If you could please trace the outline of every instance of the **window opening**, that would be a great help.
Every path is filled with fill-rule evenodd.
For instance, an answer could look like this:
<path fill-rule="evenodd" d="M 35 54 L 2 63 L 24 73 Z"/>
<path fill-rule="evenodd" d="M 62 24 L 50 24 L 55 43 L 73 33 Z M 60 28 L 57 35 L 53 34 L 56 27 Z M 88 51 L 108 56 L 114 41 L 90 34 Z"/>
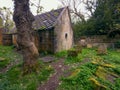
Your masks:
<path fill-rule="evenodd" d="M 68 35 L 66 32 L 65 37 L 66 40 L 68 36 Z"/>
<path fill-rule="evenodd" d="M 40 42 L 43 42 L 43 38 L 41 36 L 40 38 Z"/>

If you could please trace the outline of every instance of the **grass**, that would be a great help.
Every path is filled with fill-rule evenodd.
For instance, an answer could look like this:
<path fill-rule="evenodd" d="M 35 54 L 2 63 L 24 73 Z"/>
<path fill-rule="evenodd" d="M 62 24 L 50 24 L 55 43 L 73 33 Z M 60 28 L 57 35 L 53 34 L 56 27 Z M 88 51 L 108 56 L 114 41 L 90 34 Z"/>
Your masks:
<path fill-rule="evenodd" d="M 43 81 L 47 80 L 48 77 L 53 70 L 51 69 L 53 68 L 49 68 L 47 67 L 41 68 L 41 71 L 40 72 L 36 74 L 37 73 L 34 73 L 24 76 L 21 75 L 21 71 L 20 67 L 16 66 L 12 68 L 9 70 L 9 71 L 3 74 L 0 74 L 0 79 L 1 77 L 0 82 L 0 90 L 36 90 L 36 89 L 40 83 L 41 84 Z"/>
<path fill-rule="evenodd" d="M 103 90 L 101 89 L 110 90 L 119 90 L 120 86 L 120 53 L 115 51 L 116 50 L 108 50 L 108 53 L 105 55 L 97 55 L 96 49 L 90 49 L 84 48 L 82 51 L 82 53 L 79 53 L 77 57 L 67 57 L 67 51 L 63 51 L 55 54 L 55 57 L 62 58 L 64 57 L 65 59 L 65 64 L 67 64 L 71 67 L 69 71 L 65 71 L 65 72 L 69 72 L 70 70 L 71 74 L 67 77 L 62 77 L 60 78 L 61 82 L 57 90 Z M 37 87 L 44 82 L 49 78 L 50 74 L 52 74 L 53 70 L 49 64 L 48 62 L 47 64 L 39 61 L 41 67 L 39 68 L 41 69 L 39 73 L 32 73 L 28 75 L 22 76 L 21 72 L 22 62 L 22 58 L 20 55 L 13 51 L 13 48 L 8 46 L 0 46 L 0 59 L 1 59 L 0 63 L 0 67 L 1 71 L 3 69 L 11 63 L 17 60 L 19 61 L 19 63 L 14 65 L 10 68 L 9 68 L 7 72 L 3 73 L 0 74 L 0 90 L 36 90 Z M 107 78 L 105 78 L 109 75 L 113 75 L 113 76 L 109 78 L 113 80 L 113 82 L 112 82 Z M 89 58 L 89 60 L 85 62 L 84 60 L 87 58 Z M 113 77 L 114 75 L 114 79 Z"/>
<path fill-rule="evenodd" d="M 18 54 L 14 52 L 13 51 L 12 45 L 11 47 L 7 46 L 0 46 L 0 58 L 4 59 L 2 60 L 0 60 L 0 69 L 4 68 L 9 64 L 12 62 L 17 61 L 15 60 L 20 60 L 22 57 Z"/>
<path fill-rule="evenodd" d="M 40 72 L 38 73 L 33 73 L 23 76 L 22 75 L 21 71 L 22 72 L 21 68 L 22 70 L 21 66 L 22 68 L 22 59 L 21 55 L 20 55 L 15 52 L 14 51 L 12 47 L 13 46 L 0 46 L 0 57 L 5 59 L 2 61 L 0 61 L 0 66 L 1 70 L 5 68 L 8 65 L 16 60 L 20 59 L 19 60 L 19 63 L 18 64 L 14 64 L 11 68 L 9 68 L 7 72 L 3 73 L 0 73 L 0 90 L 36 90 L 37 87 L 39 87 L 37 86 L 41 84 L 48 79 L 48 78 L 53 71 L 52 67 L 49 66 L 49 65 L 39 61 L 40 65 Z"/>
<path fill-rule="evenodd" d="M 108 50 L 108 53 L 105 55 L 97 55 L 96 49 L 90 49 L 84 48 L 82 51 L 82 53 L 79 53 L 77 57 L 67 57 L 65 61 L 66 64 L 69 64 L 69 66 L 72 66 L 74 62 L 76 66 L 71 68 L 71 74 L 67 77 L 61 77 L 61 82 L 63 82 L 59 85 L 58 90 L 95 90 L 96 89 L 103 90 L 98 88 L 104 88 L 106 90 L 119 90 L 120 86 L 120 53 L 113 50 Z M 110 82 L 105 76 L 109 75 L 107 74 L 113 75 L 113 74 L 119 77 L 113 78 L 111 76 L 111 79 L 113 79 L 113 82 Z M 83 63 L 84 64 L 79 64 L 79 63 L 84 61 L 86 59 L 84 58 L 88 58 L 91 60 Z M 93 78 L 95 82 L 93 82 L 89 79 Z M 99 69 L 100 66 L 103 69 Z M 65 72 L 67 72 L 66 70 Z M 97 72 L 97 76 L 96 74 Z M 102 75 L 103 74 L 105 75 Z"/>
<path fill-rule="evenodd" d="M 60 52 L 55 53 L 55 57 L 60 58 L 68 56 L 67 55 L 67 51 L 65 50 Z"/>
<path fill-rule="evenodd" d="M 70 63 L 74 64 L 72 63 L 78 63 L 82 61 L 86 58 L 90 58 L 94 56 L 96 56 L 96 51 L 93 49 L 88 49 L 84 48 L 82 51 L 82 53 L 78 53 L 78 56 L 76 57 L 67 57 L 65 63 L 68 64 L 72 64 Z"/>

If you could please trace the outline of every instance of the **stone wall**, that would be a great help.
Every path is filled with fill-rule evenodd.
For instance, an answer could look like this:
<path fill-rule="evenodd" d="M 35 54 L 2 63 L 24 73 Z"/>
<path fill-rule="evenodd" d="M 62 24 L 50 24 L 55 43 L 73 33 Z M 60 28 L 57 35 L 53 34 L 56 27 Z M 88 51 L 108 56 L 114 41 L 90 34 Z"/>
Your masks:
<path fill-rule="evenodd" d="M 58 52 L 63 50 L 67 50 L 71 48 L 72 48 L 73 44 L 73 33 L 71 25 L 71 22 L 68 9 L 67 8 L 64 10 L 63 11 L 61 14 L 61 15 L 58 19 L 57 24 L 54 31 L 55 33 L 55 38 L 54 45 L 55 43 L 54 49 L 55 47 L 55 52 Z"/>
<path fill-rule="evenodd" d="M 43 51 L 52 52 L 53 54 L 54 50 L 54 34 L 53 30 L 41 30 L 37 31 L 36 29 L 36 32 L 34 34 L 34 38 L 35 44 L 39 51 L 40 52 L 45 52 Z"/>
<path fill-rule="evenodd" d="M 76 44 L 79 44 L 83 46 L 86 46 L 97 47 L 102 44 L 106 45 L 108 48 L 114 48 L 115 47 L 114 43 L 119 40 L 120 40 L 120 37 L 118 36 L 114 38 L 108 38 L 108 37 L 104 35 L 99 35 L 101 36 L 93 36 L 89 37 L 83 36 L 85 37 L 80 37 L 79 42 Z"/>

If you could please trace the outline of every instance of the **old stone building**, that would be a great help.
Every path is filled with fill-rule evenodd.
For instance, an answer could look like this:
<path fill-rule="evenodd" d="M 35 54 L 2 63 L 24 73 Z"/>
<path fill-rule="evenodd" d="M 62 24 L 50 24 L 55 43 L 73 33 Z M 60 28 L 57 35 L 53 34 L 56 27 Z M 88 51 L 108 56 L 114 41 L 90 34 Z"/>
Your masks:
<path fill-rule="evenodd" d="M 63 7 L 65 8 L 62 8 L 48 12 L 35 16 L 35 22 L 33 24 L 33 28 L 35 29 L 34 31 L 35 43 L 37 47 L 40 52 L 43 51 L 51 52 L 53 53 L 58 52 L 63 50 L 67 50 L 71 48 L 73 44 L 73 31 L 72 29 L 70 16 L 69 12 L 68 7 Z"/>

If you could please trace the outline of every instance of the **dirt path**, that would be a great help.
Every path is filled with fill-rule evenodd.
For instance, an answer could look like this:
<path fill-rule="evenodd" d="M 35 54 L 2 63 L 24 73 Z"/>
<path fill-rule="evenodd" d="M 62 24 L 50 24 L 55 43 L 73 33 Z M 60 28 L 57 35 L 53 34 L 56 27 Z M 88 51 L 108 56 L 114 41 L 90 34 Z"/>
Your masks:
<path fill-rule="evenodd" d="M 60 82 L 60 80 L 59 80 L 61 76 L 66 76 L 64 73 L 64 71 L 69 69 L 69 67 L 65 65 L 64 64 L 64 59 L 63 58 L 61 59 L 60 60 L 56 62 L 52 62 L 51 65 L 54 69 L 55 71 L 55 72 L 49 79 L 49 80 L 42 85 L 38 87 L 38 90 L 56 90 Z"/>
<path fill-rule="evenodd" d="M 73 66 L 74 66 L 74 67 L 79 65 L 83 65 L 85 63 L 89 62 L 90 60 L 91 59 L 87 58 L 81 62 L 77 64 L 73 64 L 70 66 L 65 65 L 64 63 L 64 59 L 62 57 L 60 60 L 56 62 L 52 62 L 51 65 L 54 69 L 55 71 L 55 73 L 50 77 L 48 81 L 43 84 L 39 86 L 37 90 L 56 90 L 60 83 L 60 80 L 59 80 L 61 76 L 65 76 L 66 77 L 70 75 L 72 73 L 70 72 L 65 74 L 64 71 L 71 69 L 69 68 Z"/>

